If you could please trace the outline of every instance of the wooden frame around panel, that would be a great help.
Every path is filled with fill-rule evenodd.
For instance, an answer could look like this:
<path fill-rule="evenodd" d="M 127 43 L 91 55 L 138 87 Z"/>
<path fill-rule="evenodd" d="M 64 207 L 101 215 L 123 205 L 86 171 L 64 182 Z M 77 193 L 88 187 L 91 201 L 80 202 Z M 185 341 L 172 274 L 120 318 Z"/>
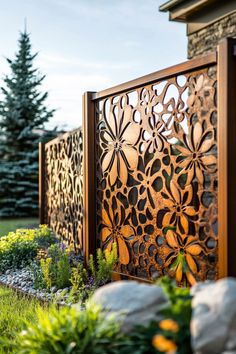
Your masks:
<path fill-rule="evenodd" d="M 95 105 L 92 99 L 94 92 L 86 92 L 83 96 L 83 131 L 84 153 L 83 175 L 84 195 L 84 205 L 83 228 L 83 247 L 85 259 L 87 263 L 90 254 L 94 254 L 96 249 L 96 186 L 95 163 Z"/>
<path fill-rule="evenodd" d="M 47 222 L 45 219 L 45 174 L 45 144 L 41 142 L 39 144 L 39 218 L 40 224 L 43 224 Z"/>
<path fill-rule="evenodd" d="M 236 39 L 225 39 L 218 45 L 218 136 L 218 178 L 219 182 L 218 199 L 218 212 L 219 230 L 218 228 L 219 240 L 218 248 L 219 256 L 219 278 L 230 276 L 236 276 L 236 186 L 236 111 L 235 107 L 236 99 Z"/>

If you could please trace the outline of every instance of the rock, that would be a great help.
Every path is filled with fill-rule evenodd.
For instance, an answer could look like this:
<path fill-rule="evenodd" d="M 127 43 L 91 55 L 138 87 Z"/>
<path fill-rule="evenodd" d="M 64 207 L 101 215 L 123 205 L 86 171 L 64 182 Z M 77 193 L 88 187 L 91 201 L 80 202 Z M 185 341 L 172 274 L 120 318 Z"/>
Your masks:
<path fill-rule="evenodd" d="M 193 311 L 191 323 L 192 346 L 195 354 L 231 354 L 236 353 L 236 279 L 230 278 L 225 278 L 214 283 L 197 286 L 193 291 L 195 295 L 192 302 Z"/>
<path fill-rule="evenodd" d="M 56 286 L 52 286 L 54 287 L 51 287 L 50 291 L 51 293 L 55 293 L 57 289 Z"/>
<path fill-rule="evenodd" d="M 122 331 L 128 333 L 136 325 L 140 324 L 144 325 L 149 323 L 152 320 L 156 320 L 161 318 L 160 311 L 169 303 L 162 289 L 155 285 L 140 283 L 133 281 L 117 281 L 104 286 L 96 290 L 91 300 L 93 302 L 100 306 L 104 312 L 108 313 L 115 312 L 120 312 L 120 319 L 122 319 Z"/>

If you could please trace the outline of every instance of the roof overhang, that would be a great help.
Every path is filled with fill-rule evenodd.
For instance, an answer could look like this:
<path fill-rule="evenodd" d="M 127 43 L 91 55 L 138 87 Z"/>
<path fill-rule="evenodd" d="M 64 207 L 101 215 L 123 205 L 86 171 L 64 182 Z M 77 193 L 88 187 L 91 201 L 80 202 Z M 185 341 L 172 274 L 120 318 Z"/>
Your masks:
<path fill-rule="evenodd" d="M 159 10 L 163 12 L 169 12 L 169 20 L 173 21 L 182 22 L 187 24 L 187 30 L 188 34 L 193 33 L 226 16 L 231 13 L 236 12 L 236 0 L 229 0 L 225 1 L 221 0 L 169 0 L 159 7 Z"/>
<path fill-rule="evenodd" d="M 170 0 L 159 7 L 159 11 L 165 12 L 169 11 L 170 19 L 170 20 L 182 22 L 186 22 L 187 21 L 189 17 L 191 17 L 200 11 L 213 3 L 219 1 L 217 0 Z"/>

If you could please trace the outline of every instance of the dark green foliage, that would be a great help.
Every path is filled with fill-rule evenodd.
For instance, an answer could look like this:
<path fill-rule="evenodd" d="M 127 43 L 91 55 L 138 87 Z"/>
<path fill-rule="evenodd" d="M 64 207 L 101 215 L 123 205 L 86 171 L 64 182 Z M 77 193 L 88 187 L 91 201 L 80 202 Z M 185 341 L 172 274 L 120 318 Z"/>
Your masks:
<path fill-rule="evenodd" d="M 38 70 L 33 68 L 33 61 L 38 54 L 31 54 L 31 45 L 29 35 L 25 32 L 20 34 L 19 48 L 14 60 L 6 59 L 11 69 L 11 74 L 4 78 L 4 85 L 1 89 L 3 95 L 3 99 L 0 103 L 0 158 L 1 162 L 0 167 L 0 217 L 8 216 L 32 216 L 37 215 L 38 211 L 38 144 L 41 138 L 43 126 L 52 116 L 54 111 L 47 110 L 44 104 L 48 94 L 46 93 L 40 93 L 39 88 L 45 76 L 38 74 Z"/>

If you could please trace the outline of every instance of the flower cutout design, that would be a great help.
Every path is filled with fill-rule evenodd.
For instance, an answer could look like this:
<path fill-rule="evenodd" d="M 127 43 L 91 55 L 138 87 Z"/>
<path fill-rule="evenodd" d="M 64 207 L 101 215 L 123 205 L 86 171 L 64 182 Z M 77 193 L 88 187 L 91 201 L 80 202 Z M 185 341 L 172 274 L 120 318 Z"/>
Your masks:
<path fill-rule="evenodd" d="M 135 232 L 133 228 L 129 225 L 125 225 L 122 221 L 121 214 L 119 213 L 113 213 L 110 207 L 107 212 L 104 208 L 102 211 L 102 223 L 104 226 L 101 232 L 101 237 L 102 241 L 105 245 L 105 248 L 109 251 L 111 251 L 114 241 L 117 245 L 119 260 L 121 264 L 126 265 L 129 263 L 130 259 L 129 251 L 126 242 L 127 241 L 134 236 L 135 236 Z"/>
<path fill-rule="evenodd" d="M 194 77 L 190 78 L 190 86 L 189 86 L 191 94 L 189 96 L 187 100 L 187 104 L 190 108 L 191 107 L 197 102 L 201 101 L 204 96 L 204 92 L 206 91 L 210 91 L 212 88 L 213 87 L 209 85 L 209 79 L 203 76 L 205 75 L 201 74 L 198 78 Z"/>
<path fill-rule="evenodd" d="M 166 132 L 164 123 L 157 118 L 153 115 L 149 120 L 149 124 L 152 130 L 148 131 L 144 131 L 143 135 L 143 139 L 146 141 L 147 145 L 147 149 L 149 153 L 154 153 L 157 151 L 162 151 L 164 146 L 164 134 L 167 135 L 171 133 L 171 131 L 167 131 Z"/>
<path fill-rule="evenodd" d="M 198 272 L 197 264 L 195 258 L 200 255 L 203 250 L 200 244 L 195 237 L 191 236 L 183 236 L 179 234 L 172 230 L 168 230 L 165 237 L 166 239 L 166 245 L 163 246 L 163 251 L 167 259 L 165 266 L 166 266 L 174 271 L 176 280 L 178 282 L 182 282 L 184 275 L 185 275 L 189 283 L 192 285 L 196 282 L 194 275 Z"/>
<path fill-rule="evenodd" d="M 213 137 L 209 139 L 207 136 L 210 133 L 207 131 L 203 134 L 203 129 L 201 123 L 197 122 L 193 127 L 192 125 L 189 136 L 185 135 L 184 139 L 185 143 L 185 146 L 176 145 L 177 150 L 181 153 L 177 159 L 178 167 L 182 168 L 182 173 L 188 173 L 187 178 L 187 184 L 191 183 L 191 182 L 195 175 L 201 185 L 202 185 L 204 181 L 203 171 L 210 171 L 214 170 L 217 163 L 216 156 L 207 154 L 212 148 L 214 144 L 214 140 Z"/>
<path fill-rule="evenodd" d="M 106 145 L 106 146 L 102 160 L 102 172 L 109 171 L 109 180 L 110 186 L 113 186 L 119 178 L 123 184 L 127 184 L 128 174 L 128 169 L 133 170 L 137 167 L 138 159 L 138 152 L 134 146 L 138 139 L 140 134 L 140 129 L 139 125 L 131 121 L 132 111 L 131 106 L 126 106 L 123 113 L 116 116 L 114 108 L 110 113 L 109 117 L 106 122 L 106 130 L 103 135 L 103 139 Z"/>
<path fill-rule="evenodd" d="M 192 187 L 193 186 L 189 185 L 183 190 L 178 186 L 176 182 L 172 180 L 170 183 L 170 191 L 169 198 L 165 199 L 165 203 L 166 207 L 170 210 L 164 215 L 163 222 L 163 226 L 166 227 L 173 225 L 177 227 L 177 231 L 183 234 L 188 234 L 189 230 L 189 219 L 190 219 L 198 214 L 194 207 L 190 205 L 193 197 L 193 192 Z"/>

